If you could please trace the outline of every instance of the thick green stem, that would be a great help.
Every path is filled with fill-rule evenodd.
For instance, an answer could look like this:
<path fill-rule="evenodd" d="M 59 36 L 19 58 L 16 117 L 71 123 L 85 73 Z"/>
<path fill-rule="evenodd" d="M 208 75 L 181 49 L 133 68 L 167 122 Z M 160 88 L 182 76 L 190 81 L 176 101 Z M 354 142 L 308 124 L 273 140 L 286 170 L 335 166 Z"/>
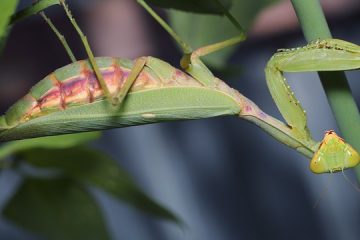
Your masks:
<path fill-rule="evenodd" d="M 351 93 L 351 91 L 344 73 L 342 72 L 320 72 L 319 76 L 336 120 L 343 137 L 354 147 L 359 151 L 360 149 L 360 115 L 355 101 Z M 313 41 L 317 39 L 324 39 L 332 37 L 324 15 L 320 4 L 318 0 L 291 0 L 307 41 Z M 356 171 L 360 182 L 360 167 L 356 167 Z"/>

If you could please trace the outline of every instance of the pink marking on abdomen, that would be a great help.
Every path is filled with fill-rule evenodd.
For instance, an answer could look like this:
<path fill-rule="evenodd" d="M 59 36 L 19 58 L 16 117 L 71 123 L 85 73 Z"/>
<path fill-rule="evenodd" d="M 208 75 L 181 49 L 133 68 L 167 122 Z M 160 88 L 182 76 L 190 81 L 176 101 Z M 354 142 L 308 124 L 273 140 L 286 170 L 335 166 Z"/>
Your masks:
<path fill-rule="evenodd" d="M 89 102 L 88 83 L 88 78 L 85 76 L 87 75 L 83 75 L 78 78 L 76 78 L 68 82 L 65 82 L 62 86 L 63 96 L 65 97 L 65 101 L 68 106 L 68 104 L 79 103 L 84 103 Z"/>
<path fill-rule="evenodd" d="M 85 70 L 80 75 L 61 82 L 56 78 L 54 73 L 50 76 L 54 83 L 53 89 L 49 90 L 47 93 L 37 100 L 37 104 L 27 113 L 28 116 L 35 117 L 42 114 L 41 111 L 37 111 L 36 109 L 44 110 L 53 109 L 54 112 L 57 109 L 65 110 L 71 104 L 91 103 L 97 99 L 104 97 L 104 92 L 100 85 L 98 80 L 93 72 Z M 115 93 L 122 87 L 124 80 L 128 73 L 123 71 L 120 67 L 115 67 L 112 69 L 107 69 L 102 71 L 102 75 L 111 94 Z"/>
<path fill-rule="evenodd" d="M 41 109 L 45 108 L 49 108 L 57 106 L 60 108 L 61 106 L 61 100 L 60 91 L 58 87 L 56 85 L 56 89 L 53 89 L 50 91 L 45 95 L 38 100 L 38 104 Z"/>

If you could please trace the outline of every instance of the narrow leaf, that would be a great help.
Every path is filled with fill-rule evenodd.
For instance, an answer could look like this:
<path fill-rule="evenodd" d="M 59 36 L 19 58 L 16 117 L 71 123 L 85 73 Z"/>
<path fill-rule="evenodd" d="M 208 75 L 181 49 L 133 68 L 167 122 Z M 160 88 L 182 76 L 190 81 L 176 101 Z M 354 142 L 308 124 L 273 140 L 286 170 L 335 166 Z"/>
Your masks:
<path fill-rule="evenodd" d="M 5 45 L 7 36 L 10 31 L 10 27 L 8 25 L 10 20 L 10 16 L 13 14 L 16 9 L 17 3 L 18 5 L 18 0 L 2 0 L 4 1 L 0 1 L 0 55 Z"/>
<path fill-rule="evenodd" d="M 7 204 L 4 210 L 5 217 L 23 228 L 40 235 L 48 239 L 60 240 L 67 239 L 109 239 L 102 215 L 100 210 L 92 196 L 88 193 L 86 189 L 78 185 L 74 181 L 67 179 L 47 179 L 27 178 L 22 184 L 19 189 Z"/>
<path fill-rule="evenodd" d="M 190 12 L 202 13 L 215 14 L 224 14 L 223 9 L 219 7 L 217 1 L 213 0 L 171 0 L 173 1 L 165 0 L 146 0 L 146 2 L 165 8 L 169 8 Z M 220 1 L 226 9 L 229 9 L 232 3 L 232 0 L 220 0 Z"/>
<path fill-rule="evenodd" d="M 179 223 L 180 222 L 176 216 L 164 207 L 157 203 L 140 190 L 127 173 L 120 168 L 110 157 L 101 152 L 82 147 L 73 147 L 65 150 L 33 149 L 22 153 L 21 156 L 23 158 L 33 165 L 40 168 L 51 168 L 63 171 L 66 174 L 74 178 L 87 184 L 93 185 L 111 194 L 118 199 L 125 201 L 139 209 L 154 216 L 159 217 Z"/>
<path fill-rule="evenodd" d="M 38 138 L 34 139 L 30 139 L 14 141 L 5 144 L 0 147 L 0 160 L 5 158 L 20 151 L 23 151 L 34 148 L 58 148 L 62 149 L 85 143 L 98 138 L 101 136 L 101 132 L 88 132 L 84 133 L 74 134 L 55 136 Z"/>
<path fill-rule="evenodd" d="M 0 2 L 0 39 L 2 39 L 7 31 L 8 24 L 10 19 L 10 17 L 14 12 L 18 3 L 18 0 L 3 0 L 1 1 Z"/>
<path fill-rule="evenodd" d="M 11 24 L 13 24 L 29 16 L 36 14 L 41 11 L 42 11 L 47 8 L 54 5 L 59 5 L 59 0 L 40 0 L 40 1 L 31 6 L 28 7 L 18 12 L 14 15 L 11 18 Z"/>
<path fill-rule="evenodd" d="M 240 105 L 235 98 L 223 89 L 217 89 L 198 87 L 183 86 L 177 87 L 161 88 L 129 93 L 126 98 L 120 109 L 115 107 L 105 99 L 91 103 L 74 107 L 61 111 L 55 112 L 36 118 L 30 120 L 15 127 L 0 132 L 0 141 L 5 141 L 50 135 L 54 135 L 95 130 L 100 130 L 118 127 L 122 127 L 152 123 L 156 122 L 191 119 L 196 119 L 229 115 L 237 115 L 240 111 Z"/>

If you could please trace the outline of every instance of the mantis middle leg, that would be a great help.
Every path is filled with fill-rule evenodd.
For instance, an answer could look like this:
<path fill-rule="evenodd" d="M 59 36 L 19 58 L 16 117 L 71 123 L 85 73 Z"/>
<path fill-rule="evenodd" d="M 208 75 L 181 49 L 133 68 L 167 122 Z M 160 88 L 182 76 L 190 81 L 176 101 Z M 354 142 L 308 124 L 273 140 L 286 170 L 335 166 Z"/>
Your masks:
<path fill-rule="evenodd" d="M 95 60 L 94 55 L 91 49 L 86 37 L 81 30 L 68 7 L 65 2 L 65 0 L 59 0 L 64 9 L 70 21 L 76 30 L 82 41 L 89 58 L 89 60 L 94 70 L 96 76 L 100 84 L 100 85 L 109 101 L 115 106 L 117 106 L 122 103 L 133 83 L 137 78 L 140 73 L 144 67 L 146 63 L 147 57 L 142 57 L 137 59 L 128 77 L 126 78 L 124 83 L 119 92 L 112 96 L 105 82 L 97 64 Z M 43 16 L 50 26 L 60 39 L 57 29 L 53 26 L 51 22 L 50 23 L 44 14 Z M 69 49 L 64 45 L 68 53 Z"/>
<path fill-rule="evenodd" d="M 218 0 L 212 0 L 217 2 L 220 5 L 218 6 L 223 8 L 225 14 L 240 32 L 238 36 L 216 43 L 206 46 L 200 48 L 193 51 L 191 47 L 175 33 L 172 29 L 159 15 L 155 13 L 149 5 L 143 0 L 137 0 L 140 5 L 143 6 L 146 11 L 168 32 L 178 44 L 181 48 L 184 55 L 183 56 L 180 62 L 181 67 L 188 73 L 193 77 L 200 82 L 205 86 L 212 87 L 216 85 L 216 79 L 212 73 L 201 60 L 200 57 L 204 56 L 223 49 L 237 44 L 245 40 L 246 36 L 243 30 L 240 25 L 230 13 L 222 5 Z"/>

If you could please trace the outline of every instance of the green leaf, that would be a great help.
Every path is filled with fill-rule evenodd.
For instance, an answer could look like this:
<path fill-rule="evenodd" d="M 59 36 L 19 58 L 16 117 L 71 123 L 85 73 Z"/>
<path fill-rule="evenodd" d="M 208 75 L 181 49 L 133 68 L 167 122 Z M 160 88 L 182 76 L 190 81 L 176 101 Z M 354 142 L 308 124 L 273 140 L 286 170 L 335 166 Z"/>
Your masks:
<path fill-rule="evenodd" d="M 165 0 L 146 0 L 146 2 L 165 8 L 170 8 L 189 12 L 217 14 L 224 14 L 223 9 L 218 7 L 218 2 L 214 0 L 171 0 L 173 1 Z M 229 9 L 232 3 L 232 0 L 220 0 L 220 1 L 226 9 Z"/>
<path fill-rule="evenodd" d="M 7 204 L 4 210 L 5 217 L 23 228 L 47 238 L 56 240 L 71 239 L 110 239 L 106 229 L 101 212 L 95 201 L 85 188 L 68 179 L 58 178 L 60 179 L 47 179 L 27 178 L 22 184 L 19 189 Z"/>
<path fill-rule="evenodd" d="M 22 151 L 34 148 L 58 148 L 62 149 L 85 143 L 98 138 L 101 136 L 101 132 L 85 132 L 87 133 L 72 134 L 39 138 L 13 141 L 5 144 L 0 147 L 0 160 L 5 158 L 20 151 Z"/>
<path fill-rule="evenodd" d="M 195 48 L 200 47 L 227 39 L 240 34 L 240 33 L 230 22 L 226 17 L 200 14 L 193 14 L 172 10 L 169 13 L 170 23 L 177 33 L 188 43 Z M 245 29 L 249 29 L 253 21 L 261 9 L 279 0 L 260 0 L 256 1 L 238 0 L 233 2 L 230 11 Z M 234 51 L 236 47 L 230 47 L 205 57 L 204 58 L 209 65 L 218 68 L 224 68 L 227 64 L 228 59 Z"/>
<path fill-rule="evenodd" d="M 41 0 L 35 4 L 24 9 L 18 12 L 14 15 L 11 18 L 11 24 L 13 24 L 27 17 L 38 13 L 51 6 L 56 5 L 60 5 L 59 0 Z"/>
<path fill-rule="evenodd" d="M 18 0 L 3 0 L 1 1 L 0 2 L 0 7 L 1 11 L 0 16 L 0 39 L 4 37 L 6 32 L 7 32 L 8 22 L 9 24 L 10 17 L 14 12 L 18 3 Z"/>
<path fill-rule="evenodd" d="M 101 152 L 83 147 L 73 147 L 65 150 L 34 149 L 23 152 L 20 156 L 34 166 L 40 168 L 55 169 L 63 171 L 63 173 L 87 184 L 93 185 L 111 194 L 118 199 L 125 201 L 139 209 L 154 216 L 159 217 L 179 223 L 181 223 L 176 216 L 164 207 L 154 201 L 139 189 L 127 173 L 120 168 L 110 157 Z"/>
<path fill-rule="evenodd" d="M 238 115 L 241 109 L 241 104 L 230 89 L 218 89 L 183 85 L 185 86 L 153 88 L 145 91 L 131 92 L 126 96 L 126 101 L 122 104 L 120 109 L 116 108 L 106 99 L 104 99 L 87 104 L 76 106 L 59 111 L 47 114 L 43 116 L 31 119 L 27 122 L 21 123 L 15 127 L 0 131 L 0 142 L 5 141 L 28 138 L 79 132 L 95 130 L 101 130 L 118 127 L 124 127 L 166 121 L 206 118 L 218 116 Z"/>
<path fill-rule="evenodd" d="M 1 53 L 6 41 L 6 39 L 10 29 L 8 25 L 10 20 L 10 16 L 13 14 L 16 9 L 17 3 L 18 5 L 18 0 L 3 0 L 1 1 L 0 2 L 0 53 Z"/>

